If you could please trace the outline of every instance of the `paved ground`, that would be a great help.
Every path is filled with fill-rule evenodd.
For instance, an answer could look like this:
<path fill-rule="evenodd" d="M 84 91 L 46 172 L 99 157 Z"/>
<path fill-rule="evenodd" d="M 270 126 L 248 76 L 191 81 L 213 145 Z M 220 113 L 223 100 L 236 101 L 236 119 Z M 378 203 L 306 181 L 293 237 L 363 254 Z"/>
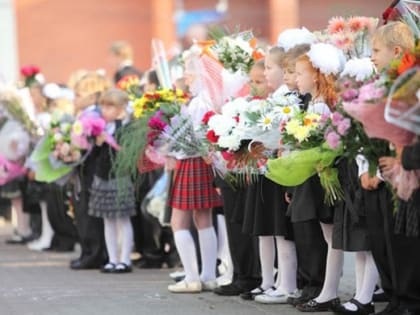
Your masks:
<path fill-rule="evenodd" d="M 142 270 L 136 269 L 132 274 L 116 275 L 104 275 L 96 271 L 72 271 L 68 269 L 68 261 L 78 254 L 37 253 L 31 252 L 23 246 L 13 246 L 4 244 L 5 235 L 11 232 L 9 226 L 0 226 L 0 315 L 72 315 L 76 314 L 127 315 L 138 314 L 173 315 L 180 314 L 184 315 L 233 314 L 249 315 L 253 314 L 278 315 L 286 315 L 301 314 L 290 306 L 268 305 L 260 305 L 256 303 L 243 301 L 239 298 L 225 298 L 209 293 L 190 295 L 179 295 L 169 294 L 166 288 L 170 281 L 168 276 L 169 270 Z M 349 298 L 353 291 L 354 282 L 353 277 L 353 258 L 348 255 L 340 291 L 341 298 Z"/>

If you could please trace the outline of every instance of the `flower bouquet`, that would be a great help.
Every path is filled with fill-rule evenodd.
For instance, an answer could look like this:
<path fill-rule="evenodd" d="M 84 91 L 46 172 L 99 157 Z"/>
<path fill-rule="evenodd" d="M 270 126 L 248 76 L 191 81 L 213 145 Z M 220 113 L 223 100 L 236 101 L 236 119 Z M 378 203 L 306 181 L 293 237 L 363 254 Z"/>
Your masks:
<path fill-rule="evenodd" d="M 36 180 L 43 182 L 65 182 L 75 167 L 81 164 L 88 155 L 93 147 L 98 136 L 104 137 L 104 141 L 118 151 L 119 147 L 113 137 L 105 131 L 106 121 L 96 112 L 85 112 L 76 120 L 71 116 L 57 114 L 52 120 L 46 136 L 40 140 L 30 158 L 33 164 L 36 175 Z"/>
<path fill-rule="evenodd" d="M 375 29 L 378 23 L 378 19 L 369 17 L 359 16 L 353 16 L 348 18 L 340 17 L 334 17 L 329 20 L 327 30 L 318 35 L 318 41 L 329 43 L 339 48 L 346 54 L 347 58 L 355 58 L 368 57 L 370 54 L 370 45 L 369 43 L 371 34 Z"/>
<path fill-rule="evenodd" d="M 129 174 L 135 177 L 139 171 L 145 172 L 162 167 L 163 160 L 161 155 L 154 150 L 154 142 L 169 122 L 169 119 L 179 112 L 180 106 L 188 101 L 189 96 L 181 90 L 177 89 L 161 89 L 154 92 L 145 93 L 142 97 L 135 100 L 133 105 L 134 111 L 134 120 L 121 129 L 119 139 L 121 149 L 117 154 L 113 165 L 113 169 L 116 175 L 122 177 Z"/>
<path fill-rule="evenodd" d="M 0 155 L 0 186 L 5 184 L 18 177 L 23 176 L 26 172 L 26 168 L 22 166 L 18 163 L 10 161 L 1 154 Z"/>
<path fill-rule="evenodd" d="M 207 147 L 202 140 L 204 137 L 200 130 L 195 130 L 191 117 L 183 110 L 186 108 L 181 108 L 179 114 L 175 115 L 170 119 L 168 124 L 164 127 L 160 134 L 154 142 L 153 146 L 157 152 L 158 152 L 163 156 L 171 156 L 177 159 L 182 159 L 199 156 L 207 156 L 208 152 Z"/>
<path fill-rule="evenodd" d="M 242 71 L 245 73 L 249 72 L 255 61 L 256 61 L 264 57 L 264 55 L 261 51 L 257 49 L 257 43 L 256 39 L 251 32 L 245 32 L 234 35 L 222 37 L 217 43 L 214 49 L 218 59 L 226 69 L 232 72 Z"/>
<path fill-rule="evenodd" d="M 127 75 L 122 78 L 117 82 L 116 87 L 124 91 L 128 94 L 130 100 L 133 101 L 141 97 L 140 78 L 136 75 Z"/>
<path fill-rule="evenodd" d="M 286 186 L 296 186 L 301 184 L 317 173 L 320 177 L 321 184 L 325 191 L 325 199 L 326 203 L 331 204 L 342 198 L 342 192 L 338 176 L 338 171 L 333 166 L 336 158 L 342 154 L 342 148 L 331 149 L 325 142 L 324 137 L 328 116 L 314 113 L 301 112 L 285 124 L 281 126 L 282 139 L 282 143 L 289 148 L 290 152 L 284 152 L 282 156 L 276 159 L 270 160 L 267 162 L 268 170 L 265 176 L 277 183 Z"/>
<path fill-rule="evenodd" d="M 383 139 L 391 142 L 397 145 L 406 145 L 411 143 L 416 135 L 410 132 L 389 123 L 385 120 L 384 115 L 387 91 L 383 79 L 379 78 L 376 81 L 370 82 L 362 86 L 358 92 L 357 97 L 350 101 L 343 102 L 343 107 L 345 111 L 355 119 L 362 123 L 364 129 L 369 137 Z"/>

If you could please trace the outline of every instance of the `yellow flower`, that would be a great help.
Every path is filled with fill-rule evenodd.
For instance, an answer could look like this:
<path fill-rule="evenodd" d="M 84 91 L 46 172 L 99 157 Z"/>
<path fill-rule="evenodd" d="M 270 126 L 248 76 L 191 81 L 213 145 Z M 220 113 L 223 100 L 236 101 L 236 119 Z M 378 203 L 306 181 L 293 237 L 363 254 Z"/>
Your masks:
<path fill-rule="evenodd" d="M 83 126 L 81 122 L 80 121 L 76 121 L 73 125 L 72 132 L 77 136 L 81 136 L 83 133 Z"/>
<path fill-rule="evenodd" d="M 304 142 L 302 141 L 306 140 L 310 133 L 310 128 L 306 126 L 299 126 L 296 131 L 294 135 L 295 137 L 299 142 Z"/>
<path fill-rule="evenodd" d="M 298 120 L 294 119 L 293 119 L 287 123 L 286 128 L 285 128 L 287 133 L 291 135 L 294 135 L 299 127 L 300 127 L 300 122 Z"/>

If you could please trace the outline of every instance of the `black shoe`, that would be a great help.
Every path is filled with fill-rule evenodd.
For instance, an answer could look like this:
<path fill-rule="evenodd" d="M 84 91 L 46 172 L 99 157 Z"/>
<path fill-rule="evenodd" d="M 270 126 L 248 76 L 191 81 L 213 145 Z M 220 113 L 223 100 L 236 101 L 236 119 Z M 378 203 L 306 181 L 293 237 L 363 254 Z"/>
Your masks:
<path fill-rule="evenodd" d="M 81 260 L 75 260 L 77 261 L 73 261 L 70 265 L 70 268 L 73 270 L 80 270 L 95 269 L 99 269 L 101 268 L 101 264 L 97 264 L 88 262 Z"/>
<path fill-rule="evenodd" d="M 130 273 L 132 272 L 132 268 L 131 266 L 121 262 L 115 266 L 114 273 Z"/>
<path fill-rule="evenodd" d="M 338 297 L 333 299 L 326 302 L 320 303 L 317 302 L 313 299 L 303 304 L 300 304 L 296 306 L 297 309 L 302 312 L 323 312 L 334 311 L 340 305 L 340 301 Z"/>
<path fill-rule="evenodd" d="M 383 292 L 381 293 L 376 293 L 378 294 L 374 293 L 373 296 L 373 302 L 389 302 L 390 300 L 387 295 Z"/>
<path fill-rule="evenodd" d="M 303 295 L 299 297 L 289 297 L 287 300 L 287 304 L 291 305 L 295 307 L 298 305 L 307 303 L 307 302 L 316 297 L 309 296 L 307 295 Z"/>
<path fill-rule="evenodd" d="M 254 300 L 255 296 L 260 295 L 264 293 L 264 289 L 260 287 L 259 287 L 255 289 L 250 291 L 245 292 L 240 294 L 240 297 L 245 300 Z"/>
<path fill-rule="evenodd" d="M 102 267 L 100 271 L 102 272 L 100 273 L 114 273 L 115 271 L 116 265 L 113 263 L 108 263 Z"/>
<path fill-rule="evenodd" d="M 12 235 L 12 237 L 6 240 L 5 243 L 11 245 L 23 245 L 35 239 L 36 238 L 32 235 L 25 237 L 19 234 L 16 233 Z"/>
<path fill-rule="evenodd" d="M 224 285 L 216 288 L 213 292 L 218 295 L 225 296 L 237 296 L 247 291 L 244 290 L 246 289 L 241 288 L 233 283 L 232 283 L 228 285 Z"/>
<path fill-rule="evenodd" d="M 156 261 L 144 258 L 142 258 L 135 262 L 135 266 L 138 268 L 143 269 L 161 269 L 162 267 L 162 262 L 160 261 Z"/>
<path fill-rule="evenodd" d="M 341 304 L 337 306 L 334 310 L 335 314 L 343 314 L 352 315 L 350 314 L 359 315 L 367 315 L 374 314 L 375 311 L 374 304 L 372 303 L 363 304 L 358 301 L 354 299 L 352 299 L 348 302 L 351 303 L 357 307 L 357 309 L 353 311 L 347 309 L 342 305 Z"/>

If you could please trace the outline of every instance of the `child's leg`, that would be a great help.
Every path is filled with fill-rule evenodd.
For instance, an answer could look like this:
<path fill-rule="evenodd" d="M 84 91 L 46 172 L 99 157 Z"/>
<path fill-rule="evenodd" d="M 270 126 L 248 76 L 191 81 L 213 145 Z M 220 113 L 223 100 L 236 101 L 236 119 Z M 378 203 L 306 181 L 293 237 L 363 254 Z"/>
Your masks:
<path fill-rule="evenodd" d="M 130 256 L 132 251 L 133 243 L 133 230 L 130 218 L 129 217 L 125 217 L 123 218 L 118 218 L 117 220 L 117 224 L 119 232 L 121 236 L 121 257 L 120 261 L 128 266 L 131 266 L 131 261 Z"/>
<path fill-rule="evenodd" d="M 216 279 L 217 246 L 217 239 L 214 227 L 212 221 L 212 209 L 202 209 L 194 211 L 194 222 L 197 228 L 199 237 L 200 251 L 202 263 L 202 268 L 200 278 L 202 282 L 206 282 L 211 281 Z"/>
<path fill-rule="evenodd" d="M 16 229 L 18 234 L 24 237 L 28 237 L 31 233 L 30 222 L 30 216 L 29 214 L 24 212 L 23 209 L 23 204 L 21 196 L 16 198 L 13 198 L 11 201 L 12 205 L 12 209 L 15 215 L 16 221 Z"/>
<path fill-rule="evenodd" d="M 274 269 L 275 251 L 274 236 L 259 236 L 259 254 L 260 258 L 262 279 L 261 287 L 264 291 L 274 286 Z"/>
<path fill-rule="evenodd" d="M 297 259 L 296 250 L 294 242 L 287 240 L 282 236 L 275 236 L 277 246 L 278 274 L 276 284 L 276 288 L 281 290 L 285 294 L 294 292 L 297 288 Z"/>
<path fill-rule="evenodd" d="M 217 217 L 217 225 L 218 231 L 217 235 L 218 243 L 218 257 L 226 267 L 226 272 L 222 277 L 231 279 L 233 275 L 233 265 L 230 252 L 226 227 L 225 216 L 220 214 Z"/>
<path fill-rule="evenodd" d="M 364 272 L 363 283 L 361 289 L 357 294 L 355 298 L 357 300 L 361 303 L 364 304 L 370 303 L 372 300 L 376 285 L 379 279 L 379 273 L 371 252 L 367 251 L 365 254 L 365 267 Z"/>
<path fill-rule="evenodd" d="M 118 260 L 118 242 L 117 225 L 117 221 L 116 219 L 108 218 L 104 218 L 104 230 L 106 246 L 109 258 L 109 263 L 116 264 L 117 264 Z"/>
<path fill-rule="evenodd" d="M 41 214 L 42 226 L 42 230 L 40 238 L 35 241 L 28 244 L 29 249 L 36 250 L 42 250 L 50 247 L 54 235 L 54 231 L 50 223 L 48 216 L 48 212 L 47 205 L 46 201 L 42 201 L 40 202 Z"/>
<path fill-rule="evenodd" d="M 196 282 L 200 281 L 196 251 L 195 245 L 190 231 L 191 213 L 190 211 L 185 211 L 174 208 L 172 212 L 171 223 L 172 228 L 174 233 L 174 238 L 176 247 L 186 274 L 185 281 L 188 282 Z"/>
<path fill-rule="evenodd" d="M 316 302 L 321 303 L 326 302 L 335 298 L 338 296 L 338 291 L 339 281 L 341 277 L 343 268 L 344 256 L 342 250 L 337 250 L 332 248 L 332 239 L 333 225 L 321 223 L 321 226 L 325 240 L 328 245 L 328 249 L 326 271 L 325 279 L 323 287 L 321 292 L 319 296 L 315 298 Z"/>

